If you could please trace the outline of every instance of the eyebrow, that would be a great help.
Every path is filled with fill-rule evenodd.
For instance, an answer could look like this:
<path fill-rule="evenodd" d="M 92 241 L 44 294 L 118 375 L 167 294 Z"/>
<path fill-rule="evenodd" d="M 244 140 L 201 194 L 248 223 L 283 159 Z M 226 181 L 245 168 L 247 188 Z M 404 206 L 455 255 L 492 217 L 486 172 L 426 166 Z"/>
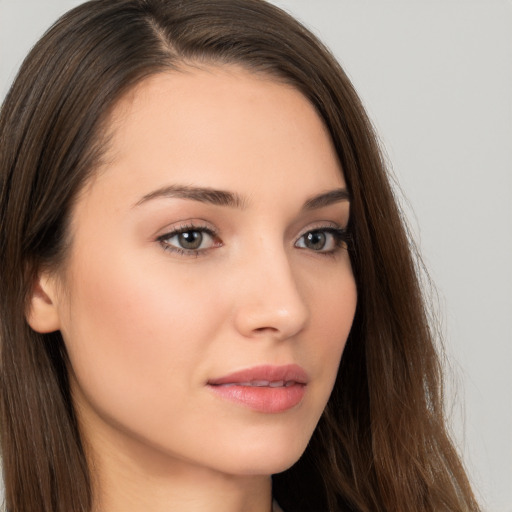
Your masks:
<path fill-rule="evenodd" d="M 340 188 L 336 189 L 322 193 L 312 197 L 305 202 L 303 209 L 308 210 L 313 210 L 322 208 L 340 202 L 346 201 L 350 201 L 350 194 L 346 188 Z"/>
<path fill-rule="evenodd" d="M 215 205 L 241 209 L 245 208 L 247 204 L 246 199 L 237 193 L 205 187 L 199 187 L 183 185 L 170 185 L 158 189 L 143 196 L 134 206 L 137 207 L 153 199 L 166 198 L 175 198 L 192 200 Z M 346 188 L 338 188 L 314 196 L 306 200 L 302 209 L 305 210 L 316 210 L 339 202 L 350 201 L 350 195 Z"/>
<path fill-rule="evenodd" d="M 212 204 L 218 206 L 224 206 L 242 209 L 246 207 L 246 202 L 243 197 L 235 193 L 231 192 L 204 187 L 198 187 L 182 185 L 170 185 L 156 190 L 142 197 L 134 206 L 139 206 L 153 199 L 162 198 L 174 198 L 187 199 Z"/>

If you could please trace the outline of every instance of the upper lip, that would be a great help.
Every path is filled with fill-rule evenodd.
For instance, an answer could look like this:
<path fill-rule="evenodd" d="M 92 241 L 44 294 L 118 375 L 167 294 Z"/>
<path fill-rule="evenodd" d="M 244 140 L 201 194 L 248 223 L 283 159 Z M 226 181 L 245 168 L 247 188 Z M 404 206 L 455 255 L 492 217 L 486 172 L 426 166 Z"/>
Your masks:
<path fill-rule="evenodd" d="M 244 383 L 257 381 L 262 382 L 276 382 L 281 381 L 288 382 L 292 381 L 301 384 L 307 384 L 309 379 L 305 370 L 300 366 L 296 364 L 290 364 L 286 365 L 262 365 L 240 370 L 218 378 L 208 380 L 208 385 L 218 385 Z"/>

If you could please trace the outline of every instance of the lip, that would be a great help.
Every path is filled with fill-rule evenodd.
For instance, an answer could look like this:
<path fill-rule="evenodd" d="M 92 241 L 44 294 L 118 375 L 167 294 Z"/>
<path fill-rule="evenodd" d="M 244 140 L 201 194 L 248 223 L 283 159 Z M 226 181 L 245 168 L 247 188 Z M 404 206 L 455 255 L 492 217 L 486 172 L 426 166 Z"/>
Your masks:
<path fill-rule="evenodd" d="M 237 371 L 221 377 L 209 380 L 207 385 L 217 396 L 259 412 L 266 413 L 277 413 L 286 411 L 298 405 L 303 399 L 309 378 L 304 369 L 295 364 L 281 366 L 263 365 Z"/>

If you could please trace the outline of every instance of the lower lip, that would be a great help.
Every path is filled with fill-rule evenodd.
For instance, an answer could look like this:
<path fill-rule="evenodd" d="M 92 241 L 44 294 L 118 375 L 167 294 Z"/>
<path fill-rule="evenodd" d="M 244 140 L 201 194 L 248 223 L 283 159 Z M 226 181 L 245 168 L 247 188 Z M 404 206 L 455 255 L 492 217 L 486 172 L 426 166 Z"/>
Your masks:
<path fill-rule="evenodd" d="M 227 400 L 240 404 L 258 412 L 267 413 L 278 413 L 286 411 L 298 405 L 303 399 L 305 392 L 305 384 L 296 384 L 286 387 L 249 386 L 229 385 L 209 385 L 208 387 L 218 395 Z"/>

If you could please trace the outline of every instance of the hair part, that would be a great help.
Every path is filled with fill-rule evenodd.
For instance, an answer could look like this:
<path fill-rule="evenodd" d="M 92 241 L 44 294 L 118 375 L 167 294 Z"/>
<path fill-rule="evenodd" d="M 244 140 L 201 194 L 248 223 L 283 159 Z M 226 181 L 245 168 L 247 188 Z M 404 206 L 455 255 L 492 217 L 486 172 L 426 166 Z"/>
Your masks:
<path fill-rule="evenodd" d="M 349 510 L 366 511 L 402 510 L 406 511 L 479 510 L 464 471 L 446 431 L 442 399 L 441 370 L 409 243 L 372 126 L 351 83 L 332 55 L 310 32 L 283 11 L 260 0 L 92 0 L 65 14 L 44 36 L 27 57 L 0 112 L 0 203 L 1 435 L 7 511 L 12 512 L 90 512 L 92 501 L 90 474 L 69 390 L 66 353 L 60 332 L 41 335 L 29 328 L 24 315 L 35 278 L 42 268 L 61 268 L 72 239 L 69 221 L 77 196 L 101 164 L 108 144 L 108 116 L 121 97 L 148 76 L 189 65 L 236 64 L 258 73 L 262 72 L 294 86 L 312 102 L 330 132 L 351 194 L 352 264 L 358 290 L 358 308 L 332 395 L 306 452 L 292 468 L 274 477 L 274 493 L 285 511 Z"/>

